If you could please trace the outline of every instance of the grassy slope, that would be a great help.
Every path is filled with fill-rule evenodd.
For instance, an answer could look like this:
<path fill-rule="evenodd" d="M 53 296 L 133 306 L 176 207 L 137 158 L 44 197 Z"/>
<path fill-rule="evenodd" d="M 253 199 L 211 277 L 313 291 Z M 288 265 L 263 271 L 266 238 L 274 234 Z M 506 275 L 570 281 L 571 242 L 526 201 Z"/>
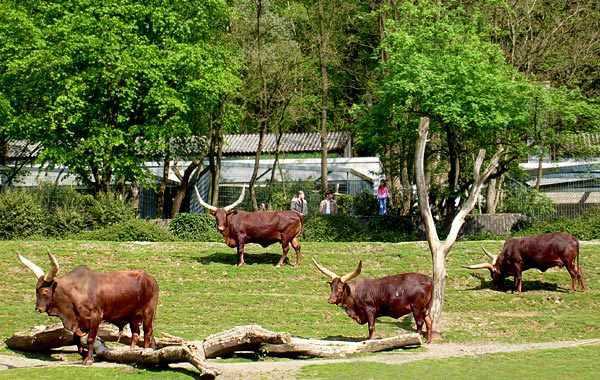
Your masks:
<path fill-rule="evenodd" d="M 155 329 L 157 333 L 164 332 L 190 339 L 198 339 L 235 326 L 255 323 L 272 330 L 289 332 L 295 336 L 325 339 L 332 337 L 363 339 L 367 336 L 367 326 L 355 324 L 341 309 L 326 303 L 329 290 L 325 278 L 309 263 L 312 257 L 339 274 L 353 270 L 359 259 L 363 260 L 363 277 L 375 277 L 402 272 L 415 271 L 430 274 L 431 268 L 429 252 L 426 243 L 389 244 L 379 243 L 303 243 L 304 263 L 299 269 L 288 266 L 278 269 L 274 267 L 280 254 L 280 247 L 274 246 L 264 249 L 253 244 L 247 247 L 246 266 L 240 268 L 233 266 L 236 259 L 234 250 L 221 243 L 118 243 L 55 241 L 26 242 L 0 242 L 0 268 L 4 275 L 0 285 L 3 300 L 0 304 L 0 335 L 4 338 L 34 325 L 57 323 L 57 319 L 34 313 L 35 297 L 33 275 L 14 257 L 17 250 L 44 268 L 49 268 L 45 252 L 47 248 L 57 255 L 63 275 L 76 265 L 83 264 L 102 271 L 141 267 L 147 270 L 157 278 L 161 291 Z M 445 342 L 524 342 L 600 338 L 600 315 L 597 311 L 600 282 L 600 242 L 583 242 L 581 250 L 581 262 L 589 291 L 569 294 L 570 278 L 565 269 L 554 268 L 545 273 L 533 270 L 524 273 L 524 293 L 515 295 L 490 290 L 489 273 L 481 271 L 474 272 L 463 269 L 459 265 L 483 261 L 479 242 L 465 242 L 455 245 L 448 261 L 448 281 L 441 325 Z M 394 336 L 400 329 L 411 329 L 414 324 L 411 316 L 399 319 L 381 318 L 376 325 L 376 337 Z M 499 242 L 483 242 L 491 250 L 499 250 L 503 243 Z M 0 353 L 12 353 L 3 346 Z"/>

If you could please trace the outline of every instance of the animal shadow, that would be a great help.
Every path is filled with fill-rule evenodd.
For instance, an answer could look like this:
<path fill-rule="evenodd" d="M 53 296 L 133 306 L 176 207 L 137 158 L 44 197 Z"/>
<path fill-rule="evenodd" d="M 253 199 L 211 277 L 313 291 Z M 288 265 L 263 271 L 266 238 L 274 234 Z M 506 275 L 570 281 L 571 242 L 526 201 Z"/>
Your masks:
<path fill-rule="evenodd" d="M 559 288 L 558 284 L 554 283 L 546 282 L 538 280 L 523 280 L 522 285 L 522 292 L 524 293 L 528 291 L 549 291 L 567 293 L 569 292 L 569 289 Z M 480 285 L 471 288 L 468 290 L 475 290 L 492 289 L 493 285 L 492 281 L 487 279 L 484 275 L 476 273 L 472 273 L 471 276 L 480 280 Z M 510 291 L 512 289 L 514 281 L 511 277 L 505 281 L 500 289 L 496 289 L 497 291 L 502 292 Z"/>
<path fill-rule="evenodd" d="M 216 252 L 210 255 L 202 257 L 198 257 L 194 260 L 203 265 L 220 264 L 226 264 L 235 266 L 237 263 L 237 254 L 234 250 L 233 252 Z M 260 253 L 256 254 L 244 254 L 244 259 L 245 265 L 271 265 L 275 266 L 280 258 L 282 254 L 270 253 Z M 289 256 L 286 260 L 286 264 L 289 264 Z"/>

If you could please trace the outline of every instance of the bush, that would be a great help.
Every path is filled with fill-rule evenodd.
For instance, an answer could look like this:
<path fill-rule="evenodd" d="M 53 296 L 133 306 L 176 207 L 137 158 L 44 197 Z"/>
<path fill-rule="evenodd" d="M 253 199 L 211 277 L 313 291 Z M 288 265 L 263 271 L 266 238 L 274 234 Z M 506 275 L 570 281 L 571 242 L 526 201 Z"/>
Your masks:
<path fill-rule="evenodd" d="M 512 213 L 519 213 L 532 218 L 536 219 L 553 215 L 556 213 L 553 202 L 548 196 L 533 189 L 519 184 L 508 191 L 501 212 Z"/>
<path fill-rule="evenodd" d="M 169 223 L 169 232 L 179 239 L 187 241 L 222 241 L 223 237 L 218 231 L 216 227 L 214 218 L 213 218 L 206 214 L 179 213 Z"/>
<path fill-rule="evenodd" d="M 351 215 L 354 213 L 353 208 L 353 198 L 351 195 L 345 194 L 338 194 L 335 199 L 338 206 L 338 211 L 340 214 L 347 215 Z"/>
<path fill-rule="evenodd" d="M 91 221 L 94 228 L 110 226 L 114 224 L 118 224 L 136 217 L 134 210 L 130 203 L 123 198 L 113 193 L 106 194 L 100 194 L 95 198 L 91 198 L 88 211 L 90 215 Z"/>
<path fill-rule="evenodd" d="M 90 228 L 92 224 L 90 219 L 90 215 L 88 211 L 89 205 L 93 203 L 93 197 L 89 195 L 80 193 L 74 189 L 69 187 L 61 187 L 54 184 L 42 184 L 31 193 L 35 198 L 37 202 L 42 208 L 46 217 L 46 235 L 60 237 L 69 234 L 74 234 Z"/>
<path fill-rule="evenodd" d="M 533 223 L 520 229 L 515 235 L 523 236 L 560 231 L 571 234 L 580 240 L 591 240 L 600 239 L 600 208 L 595 208 L 587 211 L 580 218 L 574 218 L 564 217 L 553 220 Z"/>
<path fill-rule="evenodd" d="M 178 239 L 168 231 L 157 225 L 141 219 L 129 219 L 129 220 L 103 228 L 90 231 L 85 231 L 74 236 L 78 239 L 85 240 L 110 241 L 127 242 L 134 241 L 157 242 L 164 242 L 175 241 Z"/>
<path fill-rule="evenodd" d="M 362 216 L 373 216 L 378 214 L 379 205 L 377 200 L 373 193 L 369 191 L 363 191 L 354 198 L 353 207 L 354 205 L 354 214 Z"/>
<path fill-rule="evenodd" d="M 394 242 L 411 241 L 416 240 L 416 226 L 410 217 L 394 215 L 383 215 L 385 216 L 370 217 L 367 223 L 367 228 L 370 241 Z"/>
<path fill-rule="evenodd" d="M 5 192 L 0 195 L 0 239 L 7 240 L 25 238 L 38 235 L 43 235 L 45 232 L 45 219 L 44 212 L 30 192 L 25 190 L 18 190 L 14 191 L 9 191 Z"/>
<path fill-rule="evenodd" d="M 306 236 L 306 240 L 320 242 L 338 242 L 361 241 L 365 240 L 365 230 L 355 218 L 343 215 L 309 215 L 304 218 L 304 228 Z"/>

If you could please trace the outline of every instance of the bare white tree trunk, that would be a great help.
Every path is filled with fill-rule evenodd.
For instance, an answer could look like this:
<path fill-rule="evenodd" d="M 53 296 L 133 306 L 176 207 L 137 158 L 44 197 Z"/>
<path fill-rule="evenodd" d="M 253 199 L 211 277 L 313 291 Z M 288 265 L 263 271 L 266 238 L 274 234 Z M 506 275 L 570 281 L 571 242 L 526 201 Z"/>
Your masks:
<path fill-rule="evenodd" d="M 491 159 L 485 171 L 481 175 L 481 167 L 485 158 L 485 150 L 481 149 L 475 162 L 473 173 L 473 185 L 469 197 L 462 206 L 453 220 L 450 230 L 445 242 L 441 242 L 437 233 L 428 200 L 428 186 L 426 182 L 424 158 L 429 128 L 429 118 L 423 117 L 420 121 L 418 131 L 419 136 L 416 149 L 415 160 L 415 173 L 419 207 L 432 257 L 434 291 L 431 312 L 434 332 L 440 324 L 447 276 L 446 261 L 452 247 L 455 242 L 466 217 L 475 206 L 484 183 L 497 167 L 502 153 L 501 147 Z"/>

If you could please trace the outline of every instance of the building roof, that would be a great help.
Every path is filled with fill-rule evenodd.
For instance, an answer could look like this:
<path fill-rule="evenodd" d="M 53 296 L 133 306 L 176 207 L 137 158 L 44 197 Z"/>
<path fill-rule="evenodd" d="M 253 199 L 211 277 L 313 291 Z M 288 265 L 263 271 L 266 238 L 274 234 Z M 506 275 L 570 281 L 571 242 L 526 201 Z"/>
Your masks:
<path fill-rule="evenodd" d="M 320 133 L 316 132 L 312 133 L 284 133 L 281 138 L 280 147 L 280 152 L 290 153 L 317 152 L 321 150 L 321 140 Z M 258 150 L 259 134 L 237 134 L 235 135 L 225 135 L 224 140 L 223 153 L 229 155 L 244 155 L 253 154 Z M 327 147 L 328 151 L 345 152 L 344 156 L 348 157 L 348 153 L 351 147 L 349 134 L 345 132 L 329 132 L 327 136 Z M 277 135 L 273 134 L 264 135 L 262 153 L 275 153 L 277 146 Z"/>

